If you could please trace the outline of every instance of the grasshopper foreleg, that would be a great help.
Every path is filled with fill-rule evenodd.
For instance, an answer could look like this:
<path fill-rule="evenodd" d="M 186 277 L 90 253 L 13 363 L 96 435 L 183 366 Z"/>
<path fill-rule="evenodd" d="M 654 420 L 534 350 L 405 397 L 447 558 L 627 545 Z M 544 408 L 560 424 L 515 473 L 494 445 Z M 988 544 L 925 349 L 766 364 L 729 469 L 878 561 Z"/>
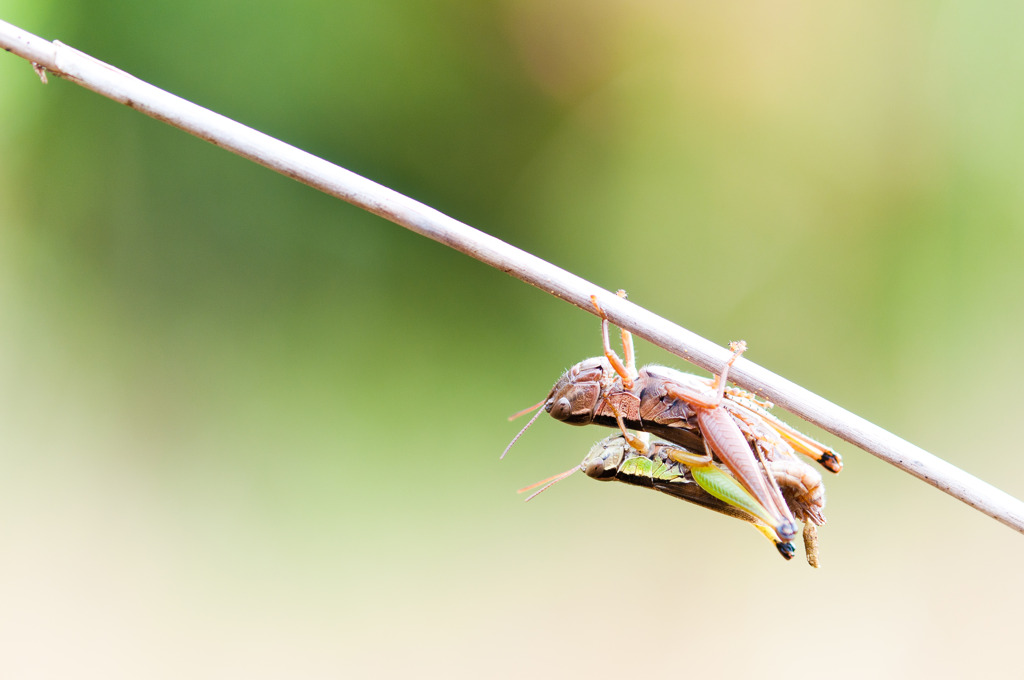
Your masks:
<path fill-rule="evenodd" d="M 602 342 L 605 356 L 615 371 L 621 379 L 623 388 L 628 391 L 633 389 L 634 382 L 637 377 L 637 373 L 632 336 L 630 332 L 620 328 L 620 332 L 625 359 L 625 363 L 611 347 L 609 332 L 609 320 L 603 309 L 597 301 L 596 295 L 591 295 L 591 301 L 593 306 L 602 320 Z M 625 291 L 619 289 L 618 293 L 619 297 L 625 297 Z"/>

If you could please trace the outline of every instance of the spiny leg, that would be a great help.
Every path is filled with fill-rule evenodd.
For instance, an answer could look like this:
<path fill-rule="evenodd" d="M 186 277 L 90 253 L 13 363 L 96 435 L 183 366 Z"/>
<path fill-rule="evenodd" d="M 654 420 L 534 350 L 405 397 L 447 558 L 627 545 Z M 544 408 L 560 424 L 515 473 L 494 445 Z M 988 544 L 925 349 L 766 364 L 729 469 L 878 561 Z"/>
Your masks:
<path fill-rule="evenodd" d="M 734 362 L 746 351 L 747 347 L 745 341 L 742 340 L 730 343 L 730 349 L 733 353 L 721 372 L 716 378 L 712 386 L 716 391 L 717 400 L 715 406 L 722 401 L 727 383 L 728 373 Z"/>
<path fill-rule="evenodd" d="M 631 376 L 635 377 L 637 372 L 632 333 L 625 329 L 620 327 L 620 336 L 624 353 L 624 361 L 626 369 L 629 371 Z M 616 293 L 619 297 L 624 299 L 627 297 L 625 289 L 619 289 Z"/>
<path fill-rule="evenodd" d="M 723 403 L 729 370 L 734 362 L 746 349 L 745 341 L 731 343 L 730 347 L 733 351 L 733 354 L 721 371 L 710 384 L 710 390 L 714 393 L 709 395 L 707 391 L 696 386 L 686 385 L 679 383 L 669 383 L 665 385 L 666 394 L 671 397 L 685 402 L 690 405 L 704 409 L 713 410 Z"/>
<path fill-rule="evenodd" d="M 627 343 L 626 335 L 627 331 L 623 331 L 623 338 L 624 354 L 626 354 L 625 364 L 611 347 L 609 335 L 609 321 L 603 309 L 597 301 L 596 295 L 591 295 L 591 301 L 602 321 L 602 338 L 604 354 L 613 368 L 622 380 L 623 386 L 626 390 L 631 390 L 633 386 L 633 381 L 636 377 L 635 359 L 633 353 L 632 337 L 630 333 Z"/>
<path fill-rule="evenodd" d="M 778 507 L 785 510 L 783 516 L 791 515 L 792 511 L 789 506 L 782 492 L 778 482 L 769 469 L 764 448 L 761 441 L 757 439 L 753 448 L 760 463 L 764 475 L 768 482 L 769 490 L 773 499 Z"/>
<path fill-rule="evenodd" d="M 798 451 L 817 461 L 824 467 L 834 473 L 842 471 L 843 464 L 841 456 L 830 447 L 820 443 L 801 433 L 774 417 L 770 423 L 777 432 Z"/>
<path fill-rule="evenodd" d="M 619 428 L 628 444 L 642 455 L 647 456 L 650 450 L 648 444 L 650 436 L 646 433 L 642 433 L 638 436 L 631 433 L 626 426 L 622 415 L 614 401 L 608 401 L 607 404 L 611 408 Z"/>
<path fill-rule="evenodd" d="M 692 451 L 669 445 L 662 445 L 662 448 L 671 460 L 684 465 L 691 469 L 698 467 L 713 465 L 713 456 L 705 441 L 705 454 L 699 454 Z"/>

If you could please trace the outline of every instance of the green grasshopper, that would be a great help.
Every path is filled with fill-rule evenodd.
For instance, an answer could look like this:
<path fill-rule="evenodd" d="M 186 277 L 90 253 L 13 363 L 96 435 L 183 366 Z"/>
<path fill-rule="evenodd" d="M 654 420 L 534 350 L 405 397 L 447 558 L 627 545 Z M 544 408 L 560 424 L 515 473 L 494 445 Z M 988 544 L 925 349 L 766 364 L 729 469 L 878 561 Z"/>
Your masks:
<path fill-rule="evenodd" d="M 721 465 L 702 461 L 702 456 L 665 442 L 650 443 L 649 435 L 641 432 L 637 438 L 643 445 L 637 449 L 637 441 L 629 442 L 623 434 L 612 435 L 596 443 L 581 463 L 567 471 L 519 490 L 523 492 L 541 487 L 526 499 L 531 499 L 557 482 L 581 470 L 588 476 L 601 481 L 616 481 L 655 490 L 749 523 L 770 540 L 785 559 L 791 559 L 796 551 L 791 541 L 780 538 L 774 528 L 772 515 Z M 769 463 L 769 470 L 795 516 L 805 521 L 804 541 L 809 564 L 818 567 L 815 525 L 823 523 L 824 491 L 820 475 L 806 463 L 794 458 Z"/>

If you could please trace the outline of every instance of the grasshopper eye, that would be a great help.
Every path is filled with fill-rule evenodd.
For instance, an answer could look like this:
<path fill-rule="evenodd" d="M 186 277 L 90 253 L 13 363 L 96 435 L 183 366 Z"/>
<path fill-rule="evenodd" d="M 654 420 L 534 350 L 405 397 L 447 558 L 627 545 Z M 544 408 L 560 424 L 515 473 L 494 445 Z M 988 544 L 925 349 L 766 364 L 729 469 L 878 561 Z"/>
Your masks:
<path fill-rule="evenodd" d="M 555 402 L 550 411 L 550 415 L 557 420 L 564 421 L 568 419 L 573 415 L 570 401 L 566 398 L 562 397 Z"/>
<path fill-rule="evenodd" d="M 596 443 L 592 448 L 580 466 L 587 476 L 600 481 L 606 481 L 614 479 L 623 460 L 625 452 L 624 440 L 619 436 L 613 436 Z"/>
<path fill-rule="evenodd" d="M 615 463 L 610 460 L 608 456 L 600 456 L 584 461 L 582 468 L 585 474 L 590 477 L 602 481 L 606 481 L 614 479 L 617 469 Z"/>
<path fill-rule="evenodd" d="M 584 461 L 581 467 L 586 475 L 593 478 L 599 478 L 604 470 L 605 468 L 605 461 L 599 458 L 589 458 Z"/>

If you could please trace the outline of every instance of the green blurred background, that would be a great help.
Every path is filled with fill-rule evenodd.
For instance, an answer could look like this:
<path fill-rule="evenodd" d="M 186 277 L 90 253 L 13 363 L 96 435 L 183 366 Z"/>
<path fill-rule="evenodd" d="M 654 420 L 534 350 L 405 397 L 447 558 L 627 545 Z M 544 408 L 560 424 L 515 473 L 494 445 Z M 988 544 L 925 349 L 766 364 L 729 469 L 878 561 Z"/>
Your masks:
<path fill-rule="evenodd" d="M 525 507 L 513 490 L 578 462 L 601 433 L 540 420 L 501 464 L 497 455 L 520 427 L 505 416 L 540 399 L 564 368 L 600 349 L 596 319 L 474 261 L 54 77 L 45 88 L 20 58 L 0 53 L 0 669 L 3 678 L 556 677 L 678 676 L 1007 677 L 1019 671 L 1024 537 L 870 456 L 808 427 L 844 452 L 848 468 L 828 482 L 830 523 L 821 530 L 822 570 L 784 561 L 749 527 L 655 494 L 573 477 Z M 1024 494 L 1020 440 L 1024 271 L 1024 5 L 1013 2 L 702 3 L 557 0 L 300 2 L 270 6 L 238 2 L 2 2 L 0 17 L 47 39 L 59 39 L 160 86 L 408 194 L 608 288 L 625 287 L 635 301 L 721 344 L 744 337 L 753 359 L 1020 497 Z M 640 361 L 682 363 L 641 342 Z"/>

